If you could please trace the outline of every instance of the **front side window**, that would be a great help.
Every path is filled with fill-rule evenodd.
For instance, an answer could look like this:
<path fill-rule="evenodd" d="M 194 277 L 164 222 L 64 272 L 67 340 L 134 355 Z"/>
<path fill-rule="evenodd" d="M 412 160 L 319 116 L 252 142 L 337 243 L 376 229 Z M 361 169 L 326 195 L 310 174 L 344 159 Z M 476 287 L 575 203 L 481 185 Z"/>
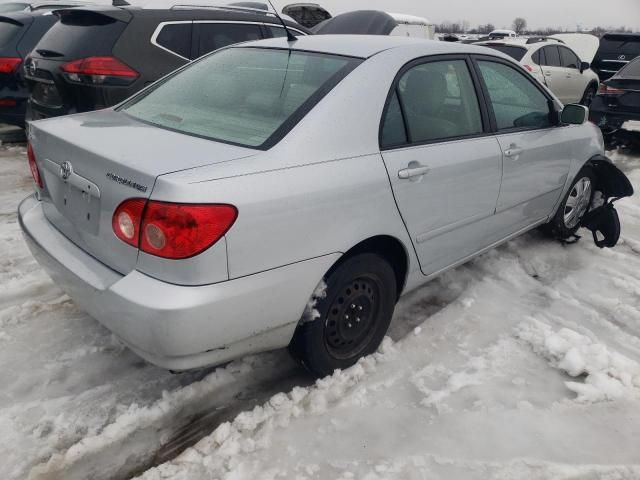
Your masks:
<path fill-rule="evenodd" d="M 124 105 L 121 110 L 136 118 L 161 127 L 214 140 L 250 147 L 266 148 L 283 136 L 325 95 L 363 60 L 348 57 L 284 50 L 252 48 L 228 48 L 198 61 Z"/>
<path fill-rule="evenodd" d="M 552 126 L 548 99 L 525 75 L 514 68 L 500 63 L 487 61 L 478 61 L 479 66 L 483 79 L 488 90 L 497 125 L 499 130 L 522 129 L 533 129 L 546 128 Z"/>
<path fill-rule="evenodd" d="M 405 134 L 408 143 L 420 143 L 451 138 L 467 136 L 482 133 L 483 127 L 479 104 L 467 65 L 464 60 L 430 62 L 419 65 L 408 70 L 399 80 L 396 93 L 398 99 L 393 98 L 387 110 L 382 132 L 382 147 L 396 146 Z M 407 131 L 405 133 L 401 114 L 403 113 Z"/>
<path fill-rule="evenodd" d="M 259 40 L 263 38 L 259 25 L 255 24 L 196 23 L 196 27 L 198 34 L 198 57 L 224 47 L 238 43 L 255 40 Z"/>
<path fill-rule="evenodd" d="M 565 47 L 558 47 L 560 51 L 561 56 L 562 66 L 566 68 L 576 69 L 580 68 L 581 63 L 579 59 L 576 54 L 569 49 Z"/>
<path fill-rule="evenodd" d="M 192 22 L 187 23 L 173 24 L 165 25 L 160 32 L 156 40 L 159 45 L 185 58 L 191 58 L 192 32 Z"/>

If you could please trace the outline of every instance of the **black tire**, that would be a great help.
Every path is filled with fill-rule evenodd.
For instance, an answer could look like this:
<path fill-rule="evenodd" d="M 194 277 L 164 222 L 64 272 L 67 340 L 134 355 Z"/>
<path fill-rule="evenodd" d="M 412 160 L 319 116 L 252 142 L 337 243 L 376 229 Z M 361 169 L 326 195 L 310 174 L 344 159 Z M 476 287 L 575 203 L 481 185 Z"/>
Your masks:
<path fill-rule="evenodd" d="M 543 228 L 554 237 L 561 240 L 565 240 L 570 238 L 577 232 L 580 227 L 580 221 L 589 210 L 596 190 L 596 176 L 594 171 L 589 167 L 585 165 L 576 176 L 552 220 Z M 576 185 L 584 179 L 588 179 L 590 186 L 590 194 L 588 197 L 588 204 L 584 205 L 581 201 L 580 206 L 572 207 L 568 205 L 570 197 L 577 198 L 576 191 Z M 578 212 L 577 219 L 573 217 L 573 221 L 577 220 L 576 225 L 571 222 L 567 223 L 566 218 L 575 208 Z M 586 205 L 586 209 L 580 213 L 580 212 Z"/>
<path fill-rule="evenodd" d="M 327 286 L 325 297 L 317 300 L 315 308 L 321 315 L 315 320 L 302 323 L 298 326 L 289 348 L 290 353 L 310 371 L 320 377 L 330 375 L 337 369 L 345 369 L 355 364 L 359 358 L 375 352 L 386 334 L 394 311 L 397 294 L 395 273 L 391 266 L 378 254 L 364 253 L 348 258 L 327 275 L 325 282 Z"/>
<path fill-rule="evenodd" d="M 590 107 L 591 104 L 596 95 L 598 90 L 597 89 L 598 87 L 592 84 L 591 84 L 586 89 L 580 102 L 581 105 L 588 107 Z"/>

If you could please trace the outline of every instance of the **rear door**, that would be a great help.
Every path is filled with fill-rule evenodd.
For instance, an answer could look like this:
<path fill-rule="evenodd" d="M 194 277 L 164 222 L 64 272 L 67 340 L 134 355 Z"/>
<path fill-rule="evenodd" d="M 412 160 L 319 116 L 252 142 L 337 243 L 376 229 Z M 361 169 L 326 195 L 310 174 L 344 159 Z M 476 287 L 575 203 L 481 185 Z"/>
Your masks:
<path fill-rule="evenodd" d="M 491 57 L 478 57 L 477 62 L 479 75 L 483 81 L 486 94 L 491 108 L 492 120 L 496 135 L 504 156 L 502 183 L 497 205 L 497 212 L 514 233 L 543 220 L 553 211 L 566 182 L 575 145 L 568 129 L 573 127 L 555 127 L 550 117 L 551 99 L 542 90 L 536 81 L 516 66 Z"/>
<path fill-rule="evenodd" d="M 557 45 L 550 45 L 543 48 L 544 56 L 544 63 L 541 65 L 545 83 L 550 90 L 564 103 L 568 103 L 567 101 L 570 97 L 570 90 L 568 83 L 567 73 L 565 69 L 562 65 L 562 61 L 560 56 L 560 52 Z"/>
<path fill-rule="evenodd" d="M 436 60 L 419 60 L 404 68 L 398 76 L 390 95 L 383 119 L 381 133 L 381 149 L 398 207 L 414 244 L 422 271 L 426 276 L 435 273 L 476 252 L 494 241 L 490 224 L 498 196 L 502 171 L 502 154 L 498 143 L 489 131 L 488 118 L 479 101 L 480 95 L 473 82 L 469 62 L 465 56 L 452 56 Z"/>
<path fill-rule="evenodd" d="M 196 57 L 198 57 L 227 46 L 238 43 L 255 40 L 259 40 L 264 38 L 260 23 L 244 22 L 212 21 L 194 21 L 194 38 Z"/>
<path fill-rule="evenodd" d="M 580 71 L 581 61 L 575 53 L 565 46 L 559 45 L 558 48 L 560 52 L 562 66 L 565 70 L 565 74 L 566 78 L 565 83 L 567 91 L 566 92 L 566 99 L 565 103 L 579 103 L 584 95 L 588 82 L 587 77 Z"/>

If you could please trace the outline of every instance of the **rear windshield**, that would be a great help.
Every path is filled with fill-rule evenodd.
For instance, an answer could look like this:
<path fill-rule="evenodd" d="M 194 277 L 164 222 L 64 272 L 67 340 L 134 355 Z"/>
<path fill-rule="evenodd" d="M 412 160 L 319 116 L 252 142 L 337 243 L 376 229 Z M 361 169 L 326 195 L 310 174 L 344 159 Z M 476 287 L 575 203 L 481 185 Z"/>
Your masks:
<path fill-rule="evenodd" d="M 5 47 L 11 44 L 15 38 L 17 34 L 22 30 L 22 26 L 0 20 L 0 47 Z"/>
<path fill-rule="evenodd" d="M 78 11 L 63 14 L 61 20 L 52 27 L 42 38 L 36 47 L 36 51 L 45 50 L 52 53 L 61 58 L 72 59 L 98 55 L 110 55 L 114 45 L 127 24 L 113 19 L 104 15 L 85 11 Z"/>
<path fill-rule="evenodd" d="M 527 50 L 526 48 L 514 46 L 506 45 L 484 45 L 493 49 L 501 52 L 508 55 L 517 61 L 520 61 L 524 56 Z"/>
<path fill-rule="evenodd" d="M 279 140 L 325 95 L 362 60 L 348 57 L 285 50 L 250 48 L 227 48 L 200 60 L 124 105 L 122 109 L 131 116 L 161 127 L 222 142 L 256 148 L 268 148 Z"/>
<path fill-rule="evenodd" d="M 636 59 L 636 60 L 632 62 L 627 65 L 621 70 L 619 72 L 616 77 L 619 78 L 629 78 L 640 79 L 640 59 Z"/>
<path fill-rule="evenodd" d="M 600 42 L 600 50 L 609 53 L 640 55 L 640 36 L 631 36 L 633 35 L 625 36 L 609 36 L 605 35 Z"/>

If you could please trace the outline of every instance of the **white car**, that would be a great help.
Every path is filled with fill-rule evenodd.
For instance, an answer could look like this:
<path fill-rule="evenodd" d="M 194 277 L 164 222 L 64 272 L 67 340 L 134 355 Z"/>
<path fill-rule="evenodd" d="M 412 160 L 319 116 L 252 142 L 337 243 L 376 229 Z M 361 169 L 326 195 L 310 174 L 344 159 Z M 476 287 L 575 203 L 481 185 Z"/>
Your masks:
<path fill-rule="evenodd" d="M 590 105 L 598 90 L 599 78 L 597 74 L 590 69 L 590 63 L 582 61 L 576 53 L 561 41 L 556 39 L 537 37 L 539 38 L 520 39 L 508 39 L 497 41 L 488 41 L 476 43 L 505 53 L 518 61 L 539 81 L 553 92 L 559 100 L 565 104 L 580 103 L 586 106 Z"/>

